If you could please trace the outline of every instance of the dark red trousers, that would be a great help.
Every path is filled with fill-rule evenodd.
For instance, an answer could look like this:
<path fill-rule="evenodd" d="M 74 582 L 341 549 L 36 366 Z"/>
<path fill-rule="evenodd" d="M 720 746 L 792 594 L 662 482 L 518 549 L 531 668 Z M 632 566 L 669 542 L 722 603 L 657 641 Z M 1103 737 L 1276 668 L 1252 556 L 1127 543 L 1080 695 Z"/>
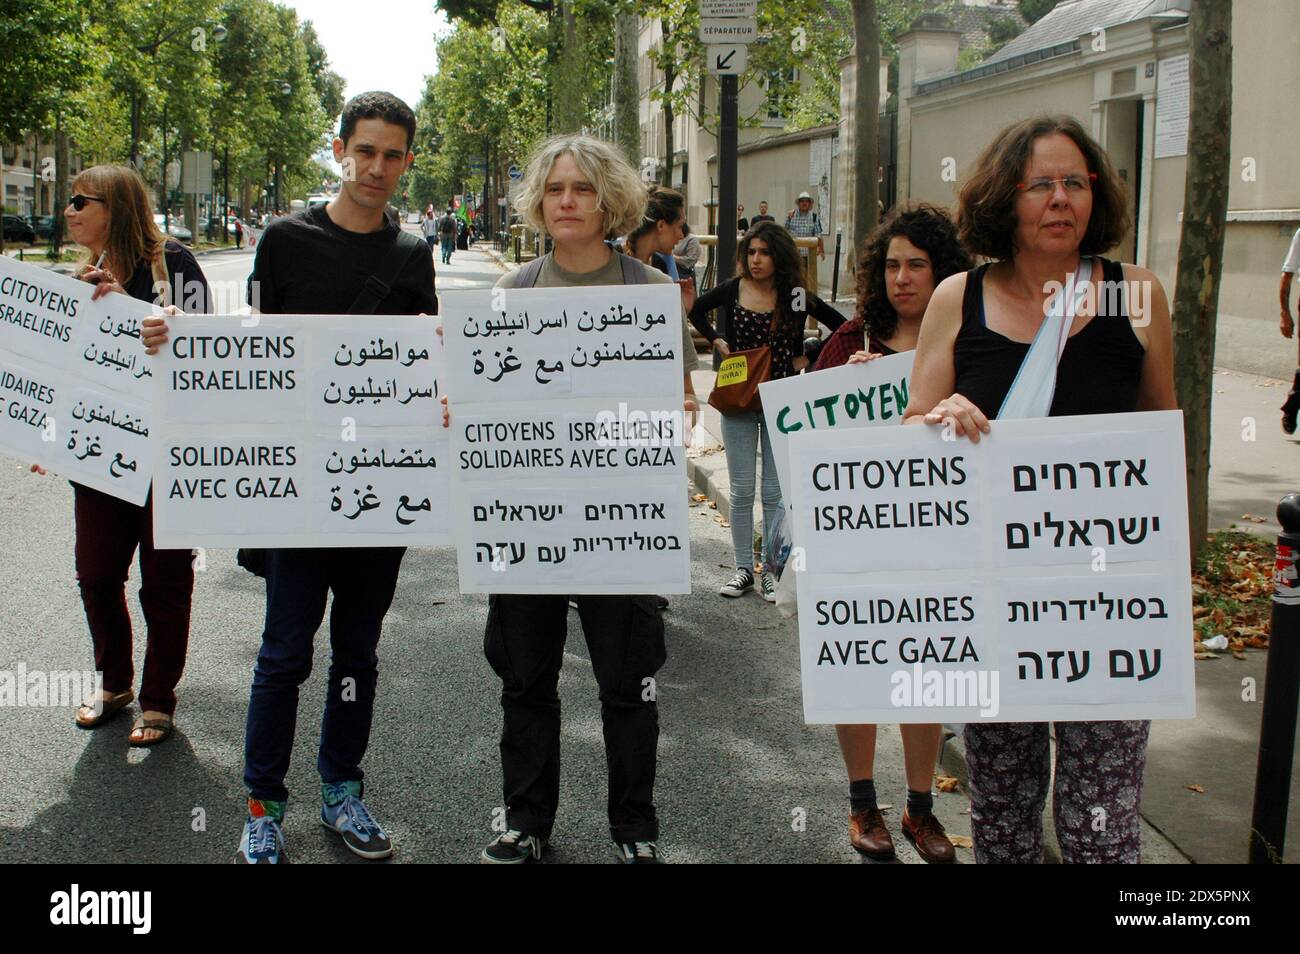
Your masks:
<path fill-rule="evenodd" d="M 175 688 L 181 677 L 186 657 L 194 575 L 191 550 L 156 550 L 153 545 L 151 498 L 141 507 L 75 483 L 75 554 L 76 572 L 94 648 L 96 668 L 103 673 L 103 689 L 114 694 L 132 688 L 134 676 L 131 623 L 126 604 L 125 585 L 138 546 L 141 577 L 139 597 L 147 629 L 147 648 L 139 702 L 142 709 L 173 714 L 176 706 Z"/>

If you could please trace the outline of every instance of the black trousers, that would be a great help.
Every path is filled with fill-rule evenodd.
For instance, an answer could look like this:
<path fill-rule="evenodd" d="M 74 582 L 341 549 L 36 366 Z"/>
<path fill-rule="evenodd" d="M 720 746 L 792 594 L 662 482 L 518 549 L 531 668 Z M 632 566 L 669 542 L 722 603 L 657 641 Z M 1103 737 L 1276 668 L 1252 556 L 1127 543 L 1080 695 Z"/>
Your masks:
<path fill-rule="evenodd" d="M 560 769 L 560 704 L 558 682 L 566 636 L 569 597 L 560 595 L 494 595 L 490 599 L 484 654 L 502 681 L 503 730 L 500 746 L 508 827 L 529 835 L 549 838 L 558 806 Z M 599 690 L 608 770 L 608 814 L 612 837 L 619 842 L 654 840 L 659 836 L 653 798 L 659 730 L 653 678 L 666 659 L 663 619 L 653 596 L 575 596 Z"/>

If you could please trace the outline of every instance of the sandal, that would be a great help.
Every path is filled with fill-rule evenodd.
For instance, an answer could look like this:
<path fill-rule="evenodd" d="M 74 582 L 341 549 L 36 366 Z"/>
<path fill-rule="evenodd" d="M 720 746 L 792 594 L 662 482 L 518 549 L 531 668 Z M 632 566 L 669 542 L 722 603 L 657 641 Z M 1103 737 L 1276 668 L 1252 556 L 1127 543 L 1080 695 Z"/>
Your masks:
<path fill-rule="evenodd" d="M 147 713 L 142 713 L 141 717 L 136 720 L 130 733 L 129 744 L 134 747 L 146 747 L 156 745 L 166 740 L 171 736 L 173 728 L 173 720 L 171 716 L 158 712 L 156 718 L 149 718 Z M 137 732 L 143 732 L 143 730 L 152 730 L 160 733 L 157 737 L 149 739 L 135 737 Z"/>
<path fill-rule="evenodd" d="M 79 727 L 89 729 L 95 728 L 105 723 L 133 701 L 135 697 L 132 689 L 128 689 L 122 692 L 108 695 L 102 699 L 100 713 L 95 715 L 95 703 L 84 703 L 78 708 L 75 718 L 76 723 Z"/>

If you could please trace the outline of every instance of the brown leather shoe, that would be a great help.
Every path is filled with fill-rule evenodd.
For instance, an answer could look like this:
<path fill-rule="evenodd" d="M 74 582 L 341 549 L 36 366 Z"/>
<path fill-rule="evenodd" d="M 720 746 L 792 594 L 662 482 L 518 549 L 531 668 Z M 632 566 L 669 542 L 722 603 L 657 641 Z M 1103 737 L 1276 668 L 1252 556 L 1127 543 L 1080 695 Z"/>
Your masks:
<path fill-rule="evenodd" d="M 873 859 L 886 860 L 893 858 L 895 854 L 894 844 L 879 808 L 861 810 L 850 815 L 850 842 L 857 851 Z"/>
<path fill-rule="evenodd" d="M 914 821 L 905 810 L 902 820 L 902 829 L 905 836 L 914 846 L 922 858 L 928 863 L 951 863 L 955 861 L 955 851 L 945 832 L 944 828 L 932 812 L 925 815 Z"/>

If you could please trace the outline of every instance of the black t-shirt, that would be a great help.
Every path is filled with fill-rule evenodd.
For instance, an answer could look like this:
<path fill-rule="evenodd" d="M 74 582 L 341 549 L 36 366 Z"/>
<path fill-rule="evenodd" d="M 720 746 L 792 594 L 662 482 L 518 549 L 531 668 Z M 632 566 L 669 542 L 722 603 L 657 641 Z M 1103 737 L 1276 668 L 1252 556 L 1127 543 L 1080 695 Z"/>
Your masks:
<path fill-rule="evenodd" d="M 397 244 L 399 228 L 386 216 L 383 229 L 370 233 L 351 232 L 336 225 L 322 204 L 272 222 L 259 242 L 248 289 L 248 304 L 265 314 L 346 314 L 370 276 L 386 277 L 393 267 L 395 256 L 407 255 Z M 391 283 L 391 293 L 376 307 L 376 314 L 394 315 L 437 314 L 432 256 L 418 250 L 408 257 L 399 275 Z"/>
<path fill-rule="evenodd" d="M 1135 408 L 1146 350 L 1134 332 L 1121 294 L 1114 302 L 1109 294 L 1100 294 L 1094 317 L 1079 331 L 1069 336 L 1058 363 L 1056 385 L 1049 416 L 1132 412 Z M 970 400 L 990 419 L 997 415 L 1031 346 L 1008 338 L 986 327 L 984 308 L 983 283 L 988 264 L 968 271 L 962 309 L 962 324 L 954 343 L 955 391 Z M 1108 288 L 1124 288 L 1121 263 L 1098 258 Z"/>
<path fill-rule="evenodd" d="M 775 222 L 775 218 L 771 215 L 767 214 L 757 214 L 750 221 L 750 228 L 763 222 Z"/>
<path fill-rule="evenodd" d="M 191 251 L 175 241 L 167 240 L 164 252 L 168 278 L 172 290 L 165 304 L 173 304 L 187 313 L 208 313 L 212 311 L 211 295 L 205 276 Z M 123 288 L 131 297 L 147 302 L 155 302 L 154 281 L 151 265 L 147 262 L 140 262 Z"/>

